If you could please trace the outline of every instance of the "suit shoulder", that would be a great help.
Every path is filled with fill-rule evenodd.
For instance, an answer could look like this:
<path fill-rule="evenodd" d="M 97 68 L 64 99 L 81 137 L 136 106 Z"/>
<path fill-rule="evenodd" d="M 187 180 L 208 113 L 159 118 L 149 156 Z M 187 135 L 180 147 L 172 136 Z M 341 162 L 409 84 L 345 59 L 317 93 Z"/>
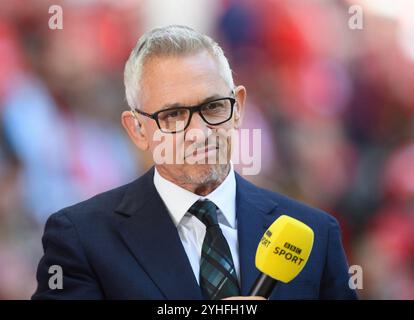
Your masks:
<path fill-rule="evenodd" d="M 333 223 L 337 223 L 337 219 L 330 214 L 323 210 L 312 206 L 301 201 L 292 198 L 286 195 L 275 192 L 269 191 L 273 196 L 275 200 L 279 203 L 280 208 L 285 209 L 289 211 L 295 210 L 304 215 L 309 215 L 314 218 L 319 219 L 325 222 Z"/>
<path fill-rule="evenodd" d="M 114 211 L 119 203 L 120 203 L 126 191 L 133 182 L 132 182 L 113 189 L 100 193 L 88 199 L 67 207 L 63 208 L 57 212 L 52 214 L 48 219 L 59 218 L 64 216 L 72 222 L 86 219 L 101 217 L 110 213 Z"/>
<path fill-rule="evenodd" d="M 292 198 L 286 195 L 256 186 L 260 193 L 266 197 L 272 199 L 277 205 L 277 209 L 279 213 L 288 215 L 301 221 L 307 224 L 312 227 L 322 228 L 327 231 L 330 227 L 335 227 L 339 225 L 337 219 L 330 214 L 318 208 L 313 207 L 310 205 L 300 201 Z"/>

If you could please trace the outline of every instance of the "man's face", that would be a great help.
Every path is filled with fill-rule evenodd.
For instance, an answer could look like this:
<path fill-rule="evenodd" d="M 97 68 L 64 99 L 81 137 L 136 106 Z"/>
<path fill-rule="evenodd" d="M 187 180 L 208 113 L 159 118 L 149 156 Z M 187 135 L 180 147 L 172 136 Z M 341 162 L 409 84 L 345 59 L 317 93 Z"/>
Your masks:
<path fill-rule="evenodd" d="M 228 170 L 228 162 L 230 158 L 230 140 L 229 135 L 232 129 L 237 128 L 240 124 L 246 94 L 244 87 L 240 86 L 234 90 L 228 86 L 221 76 L 217 62 L 207 51 L 179 57 L 153 57 L 145 62 L 141 79 L 141 94 L 139 98 L 139 109 L 151 114 L 162 109 L 174 106 L 194 106 L 207 101 L 227 97 L 232 97 L 236 99 L 232 118 L 228 121 L 217 126 L 208 124 L 201 118 L 198 112 L 193 113 L 190 123 L 184 131 L 177 133 L 161 133 L 156 122 L 152 119 L 136 113 L 138 120 L 142 126 L 140 130 L 131 133 L 131 112 L 123 112 L 123 123 L 130 136 L 140 149 L 152 152 L 157 169 L 171 180 L 191 184 L 201 185 L 215 180 Z M 160 160 L 160 155 L 164 156 Z"/>

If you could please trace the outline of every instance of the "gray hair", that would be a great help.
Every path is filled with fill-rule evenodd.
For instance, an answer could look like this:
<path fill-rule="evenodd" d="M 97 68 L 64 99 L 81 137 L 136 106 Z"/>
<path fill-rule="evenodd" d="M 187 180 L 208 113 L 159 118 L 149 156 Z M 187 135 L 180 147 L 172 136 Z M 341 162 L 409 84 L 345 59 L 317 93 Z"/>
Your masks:
<path fill-rule="evenodd" d="M 217 60 L 221 76 L 232 90 L 234 84 L 231 69 L 222 49 L 214 40 L 207 36 L 197 32 L 189 27 L 176 25 L 172 25 L 164 27 L 152 29 L 141 36 L 131 53 L 126 63 L 124 71 L 124 81 L 127 103 L 131 109 L 138 108 L 138 99 L 140 87 L 139 84 L 144 64 L 148 58 L 156 56 L 176 56 L 199 52 L 199 51 L 206 50 L 214 56 Z"/>

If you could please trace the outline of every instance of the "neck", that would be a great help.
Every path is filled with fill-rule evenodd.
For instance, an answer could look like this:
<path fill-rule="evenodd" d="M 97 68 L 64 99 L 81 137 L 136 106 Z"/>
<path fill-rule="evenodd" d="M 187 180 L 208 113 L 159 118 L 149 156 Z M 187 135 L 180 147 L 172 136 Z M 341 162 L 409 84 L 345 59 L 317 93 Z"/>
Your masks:
<path fill-rule="evenodd" d="M 202 175 L 196 178 L 191 175 L 183 173 L 183 171 L 179 169 L 174 172 L 179 174 L 171 174 L 171 170 L 169 170 L 162 166 L 157 166 L 157 170 L 160 175 L 165 179 L 193 193 L 201 196 L 205 196 L 209 194 L 217 188 L 225 179 L 229 173 L 231 167 L 229 163 L 228 164 L 217 166 L 210 169 L 208 173 L 203 176 Z"/>

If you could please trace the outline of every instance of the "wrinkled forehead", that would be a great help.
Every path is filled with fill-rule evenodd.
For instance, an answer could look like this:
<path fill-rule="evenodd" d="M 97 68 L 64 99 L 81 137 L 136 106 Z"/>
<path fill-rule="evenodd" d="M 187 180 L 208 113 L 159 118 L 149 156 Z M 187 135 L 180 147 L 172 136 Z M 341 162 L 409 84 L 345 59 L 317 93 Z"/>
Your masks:
<path fill-rule="evenodd" d="M 207 97 L 217 95 L 225 96 L 231 90 L 221 75 L 219 65 L 215 57 L 206 51 L 195 52 L 181 56 L 157 56 L 147 59 L 144 64 L 140 83 L 141 93 L 139 98 L 140 104 L 142 109 L 148 112 L 154 112 L 166 105 L 171 104 L 194 105 L 202 101 Z"/>

